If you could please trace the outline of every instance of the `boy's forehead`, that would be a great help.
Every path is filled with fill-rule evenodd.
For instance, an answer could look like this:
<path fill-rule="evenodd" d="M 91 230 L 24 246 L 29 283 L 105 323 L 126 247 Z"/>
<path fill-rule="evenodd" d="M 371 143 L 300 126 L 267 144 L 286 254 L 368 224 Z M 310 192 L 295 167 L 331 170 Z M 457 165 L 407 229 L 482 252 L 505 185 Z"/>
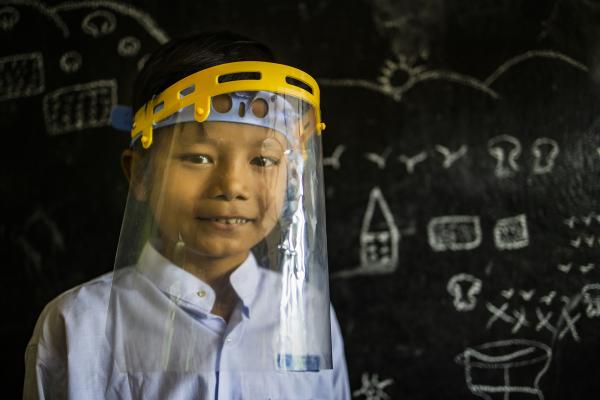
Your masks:
<path fill-rule="evenodd" d="M 202 123 L 192 122 L 185 122 L 177 125 L 174 131 L 178 137 L 177 141 L 182 144 L 216 144 L 233 143 L 239 145 L 269 147 L 287 147 L 287 138 L 278 131 L 260 126 L 246 124 L 227 122 L 206 122 Z"/>

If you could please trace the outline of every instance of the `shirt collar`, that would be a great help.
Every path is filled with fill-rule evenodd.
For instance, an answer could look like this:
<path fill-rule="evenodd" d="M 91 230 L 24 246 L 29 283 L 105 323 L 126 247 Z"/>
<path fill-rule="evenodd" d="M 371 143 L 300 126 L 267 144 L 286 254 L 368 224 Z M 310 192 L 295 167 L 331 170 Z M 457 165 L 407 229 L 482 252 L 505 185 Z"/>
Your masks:
<path fill-rule="evenodd" d="M 206 313 L 210 312 L 213 308 L 216 296 L 214 291 L 209 285 L 190 273 L 175 265 L 158 251 L 155 244 L 148 242 L 144 247 L 139 258 L 137 269 L 161 290 L 178 303 L 182 302 L 189 306 L 197 308 Z M 251 251 L 247 259 L 230 275 L 230 281 L 235 292 L 242 301 L 247 317 L 258 288 L 260 271 L 254 256 Z"/>

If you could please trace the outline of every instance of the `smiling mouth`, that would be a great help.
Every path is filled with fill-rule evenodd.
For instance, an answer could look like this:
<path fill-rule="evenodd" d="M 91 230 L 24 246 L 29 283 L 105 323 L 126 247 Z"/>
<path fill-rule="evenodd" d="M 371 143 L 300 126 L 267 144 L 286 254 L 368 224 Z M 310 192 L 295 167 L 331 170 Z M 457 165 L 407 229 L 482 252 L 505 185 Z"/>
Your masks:
<path fill-rule="evenodd" d="M 215 222 L 227 225 L 242 225 L 252 221 L 253 220 L 241 217 L 215 217 L 213 218 L 199 218 L 199 219 L 207 221 Z"/>

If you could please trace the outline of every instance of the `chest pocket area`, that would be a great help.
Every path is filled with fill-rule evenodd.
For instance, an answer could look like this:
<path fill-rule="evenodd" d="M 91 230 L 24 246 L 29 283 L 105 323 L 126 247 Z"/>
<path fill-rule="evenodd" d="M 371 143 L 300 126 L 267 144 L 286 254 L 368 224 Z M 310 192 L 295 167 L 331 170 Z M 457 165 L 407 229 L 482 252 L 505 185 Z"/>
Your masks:
<path fill-rule="evenodd" d="M 294 372 L 276 373 L 278 372 L 248 374 L 244 380 L 242 392 L 245 394 L 243 399 L 262 400 L 329 400 L 333 398 L 332 387 L 332 382 L 330 376 L 330 371 L 323 371 L 319 372 Z"/>

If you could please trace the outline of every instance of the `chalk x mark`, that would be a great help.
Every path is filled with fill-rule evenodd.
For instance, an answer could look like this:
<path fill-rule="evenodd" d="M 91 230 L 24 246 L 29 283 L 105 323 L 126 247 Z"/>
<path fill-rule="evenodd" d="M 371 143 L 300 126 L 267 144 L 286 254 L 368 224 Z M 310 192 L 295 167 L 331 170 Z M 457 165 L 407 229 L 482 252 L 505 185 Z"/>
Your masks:
<path fill-rule="evenodd" d="M 380 381 L 378 374 L 374 374 L 370 376 L 366 372 L 362 374 L 361 381 L 363 387 L 353 392 L 353 397 L 364 396 L 365 400 L 387 400 L 391 397 L 383 390 L 387 387 L 394 383 L 394 380 L 390 378 Z"/>
<path fill-rule="evenodd" d="M 346 148 L 346 146 L 344 145 L 338 145 L 334 150 L 331 156 L 329 157 L 325 157 L 323 160 L 323 164 L 326 166 L 330 166 L 334 168 L 332 169 L 338 170 L 341 168 L 340 159 Z"/>

